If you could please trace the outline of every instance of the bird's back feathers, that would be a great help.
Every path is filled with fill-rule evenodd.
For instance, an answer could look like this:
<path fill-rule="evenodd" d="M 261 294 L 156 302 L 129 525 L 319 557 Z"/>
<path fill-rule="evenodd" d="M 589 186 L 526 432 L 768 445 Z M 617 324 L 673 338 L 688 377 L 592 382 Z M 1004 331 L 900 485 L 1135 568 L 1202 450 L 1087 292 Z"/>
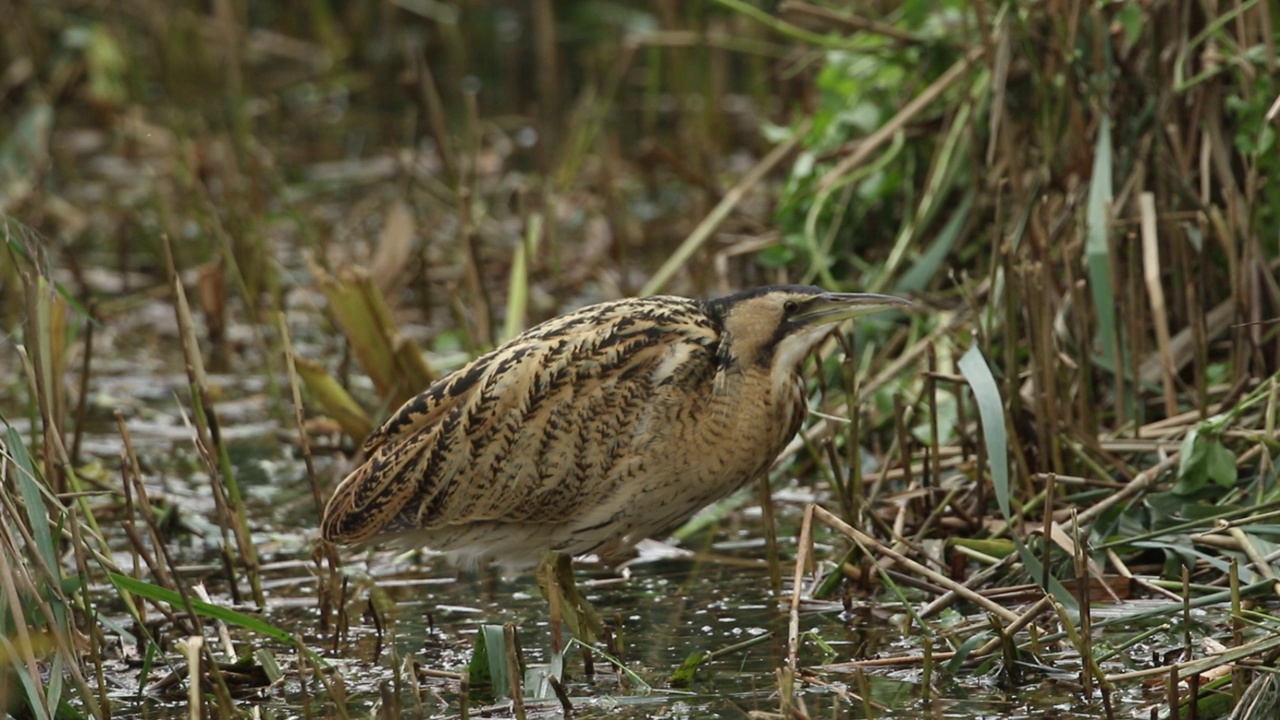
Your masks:
<path fill-rule="evenodd" d="M 642 432 L 655 409 L 693 401 L 689 393 L 710 392 L 715 374 L 720 330 L 699 302 L 681 298 L 646 298 L 603 303 L 547 321 L 445 377 L 403 405 L 364 444 L 365 461 L 340 484 L 326 509 L 322 532 L 332 542 L 359 543 L 407 532 L 420 533 L 473 523 L 531 523 L 561 517 L 606 500 L 614 471 L 635 452 L 637 443 L 661 441 Z"/>

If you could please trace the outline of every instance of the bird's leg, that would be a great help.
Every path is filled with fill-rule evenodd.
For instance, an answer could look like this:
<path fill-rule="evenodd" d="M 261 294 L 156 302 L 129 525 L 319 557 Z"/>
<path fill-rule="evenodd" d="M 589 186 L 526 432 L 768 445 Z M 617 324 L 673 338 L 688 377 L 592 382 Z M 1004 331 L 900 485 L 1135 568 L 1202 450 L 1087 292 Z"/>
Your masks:
<path fill-rule="evenodd" d="M 536 577 L 541 592 L 551 605 L 552 611 L 551 623 L 554 629 L 562 618 L 575 638 L 589 646 L 604 636 L 604 627 L 600 618 L 588 601 L 578 590 L 573 573 L 571 556 L 555 552 L 547 552 L 537 566 Z"/>

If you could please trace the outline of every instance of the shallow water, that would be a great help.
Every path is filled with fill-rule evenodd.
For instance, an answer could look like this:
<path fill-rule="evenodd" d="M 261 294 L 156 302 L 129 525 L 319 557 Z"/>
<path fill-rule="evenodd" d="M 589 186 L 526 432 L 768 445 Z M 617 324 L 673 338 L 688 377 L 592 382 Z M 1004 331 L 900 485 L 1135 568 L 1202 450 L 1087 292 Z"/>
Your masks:
<path fill-rule="evenodd" d="M 288 453 L 271 443 L 241 443 L 234 452 L 250 506 L 260 515 L 255 539 L 264 558 L 263 584 L 269 603 L 261 618 L 303 639 L 342 675 L 348 712 L 363 717 L 379 708 L 382 685 L 398 696 L 404 716 L 457 717 L 464 699 L 457 681 L 420 677 L 416 691 L 399 667 L 464 673 L 475 638 L 484 624 L 516 623 L 526 662 L 533 667 L 549 661 L 551 640 L 547 609 L 530 574 L 505 578 L 495 570 L 460 572 L 436 556 L 359 551 L 344 553 L 349 631 L 335 646 L 333 632 L 322 632 L 316 602 L 319 586 L 310 556 L 316 517 L 303 475 Z M 577 577 L 595 606 L 616 629 L 620 660 L 641 682 L 621 675 L 596 656 L 594 675 L 586 674 L 580 650 L 569 650 L 566 663 L 566 686 L 577 715 L 634 718 L 739 717 L 754 711 L 776 712 L 779 706 L 777 670 L 786 664 L 789 588 L 777 596 L 770 588 L 757 513 L 743 511 L 687 543 L 702 550 L 680 558 L 654 557 L 673 548 L 647 543 L 643 558 L 619 566 L 579 562 Z M 1014 687 L 999 672 L 934 674 L 932 698 L 922 699 L 920 664 L 866 669 L 862 681 L 877 716 L 909 718 L 1034 717 L 1090 718 L 1100 716 L 1100 701 L 1086 702 L 1074 686 L 1079 658 L 1065 656 L 1056 673 L 1025 669 Z M 901 606 L 882 597 L 804 603 L 800 630 L 807 635 L 799 658 L 804 679 L 798 696 L 812 717 L 863 716 L 858 677 L 839 663 L 920 652 L 920 633 L 904 634 Z M 291 669 L 293 649 L 252 639 L 233 628 L 239 654 L 267 647 L 287 670 L 283 682 L 245 698 L 244 705 L 274 717 L 301 717 L 305 704 L 333 716 L 333 700 L 313 683 L 305 698 Z M 132 670 L 121 669 L 118 717 L 186 717 L 185 701 L 164 696 L 138 700 L 136 661 Z M 207 542 L 188 538 L 174 542 L 191 574 L 206 577 L 213 599 L 228 602 L 227 585 Z M 669 676 L 690 654 L 717 652 L 754 638 L 761 641 L 706 662 L 687 687 L 671 687 Z M 470 712 L 485 717 L 511 717 L 510 702 L 474 687 L 465 699 Z M 560 715 L 559 702 L 529 698 L 526 706 L 530 716 Z M 199 512 L 200 483 L 192 482 L 183 505 Z M 782 506 L 783 523 L 793 527 L 799 507 Z M 1140 698 L 1117 699 L 1117 710 L 1139 708 Z M 781 541 L 784 558 L 795 550 L 787 531 Z M 367 609 L 379 607 L 378 623 Z"/>
<path fill-rule="evenodd" d="M 312 558 L 319 515 L 290 417 L 280 417 L 262 379 L 213 376 L 217 410 L 263 564 L 262 582 L 267 601 L 260 618 L 300 638 L 342 677 L 346 707 L 353 717 L 367 716 L 384 704 L 384 684 L 407 716 L 457 717 L 464 699 L 458 682 L 419 675 L 416 689 L 406 668 L 464 672 L 478 631 L 485 624 L 517 623 L 526 663 L 535 667 L 550 660 L 549 612 L 530 573 L 505 579 L 496 570 L 462 571 L 422 552 L 398 556 L 386 551 L 343 551 L 348 631 L 338 642 L 320 620 L 321 571 Z M 598 656 L 588 676 L 579 650 L 569 651 L 565 683 L 578 717 L 735 717 L 780 709 L 778 670 L 786 665 L 790 581 L 799 517 L 816 483 L 785 481 L 776 496 L 784 589 L 775 595 L 766 563 L 761 514 L 753 499 L 677 546 L 647 542 L 639 559 L 578 564 L 577 577 L 598 610 L 617 628 L 618 658 L 639 680 L 617 673 Z M 1030 717 L 1093 718 L 1103 714 L 1098 696 L 1086 701 L 1078 686 L 1079 658 L 1073 651 L 1051 646 L 1013 674 L 1002 672 L 1001 663 L 944 673 L 940 661 L 925 699 L 921 663 L 865 668 L 861 680 L 847 662 L 920 654 L 923 635 L 911 626 L 898 597 L 884 590 L 873 596 L 851 591 L 846 601 L 803 602 L 800 699 L 811 717 L 862 716 L 866 709 L 858 689 L 864 686 L 877 716 L 909 718 Z M 119 439 L 109 408 L 123 407 L 152 501 L 177 512 L 166 546 L 190 583 L 202 579 L 217 604 L 233 604 L 219 552 L 222 532 L 211 520 L 217 512 L 182 412 L 185 378 L 175 374 L 146 379 L 122 373 L 96 378 L 93 423 L 82 444 L 87 459 L 95 459 L 107 487 L 118 485 Z M 334 697 L 313 681 L 304 694 L 297 678 L 295 649 L 232 627 L 236 656 L 268 653 L 285 671 L 280 683 L 246 694 L 241 705 L 271 717 L 302 717 L 308 707 L 321 714 L 337 715 Z M 168 673 L 162 662 L 144 678 L 137 649 L 113 649 L 108 678 L 118 717 L 187 717 L 186 697 L 155 692 L 157 679 Z M 312 437 L 316 483 L 322 496 L 349 469 L 349 460 L 333 438 Z M 1107 672 L 1127 670 L 1179 645 L 1182 631 L 1174 626 L 1109 664 Z M 988 625 L 984 616 L 954 616 L 931 623 L 949 636 L 934 639 L 936 652 L 948 651 Z M 1161 702 L 1160 692 L 1136 686 L 1113 698 L 1117 716 L 1147 716 L 1146 707 Z M 469 712 L 494 717 L 511 717 L 510 701 L 473 687 L 465 699 Z M 668 678 L 693 653 L 713 653 L 744 644 L 705 663 L 687 687 L 672 687 Z M 126 627 L 131 623 L 114 593 L 103 587 L 101 609 L 109 620 Z M 105 525 L 122 568 L 134 563 L 117 519 Z M 846 546 L 841 539 L 820 535 L 815 553 L 820 562 L 836 559 Z M 559 702 L 529 698 L 526 706 L 533 716 L 559 715 Z M 1197 635 L 1212 634 L 1222 621 L 1197 613 Z M 1100 635 L 1099 643 L 1118 642 L 1142 627 Z M 904 597 L 917 608 L 929 597 L 906 588 Z M 251 598 L 244 573 L 237 573 L 238 597 Z M 168 636 L 165 657 L 177 666 L 182 664 Z M 376 605 L 382 634 L 368 609 Z M 205 636 L 215 642 L 212 623 Z"/>

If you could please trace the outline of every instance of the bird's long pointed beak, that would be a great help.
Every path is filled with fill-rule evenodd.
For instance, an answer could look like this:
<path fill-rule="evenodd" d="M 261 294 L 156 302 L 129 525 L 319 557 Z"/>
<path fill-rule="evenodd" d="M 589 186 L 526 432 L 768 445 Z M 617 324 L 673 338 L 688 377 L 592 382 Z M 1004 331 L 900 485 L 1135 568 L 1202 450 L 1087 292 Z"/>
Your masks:
<path fill-rule="evenodd" d="M 913 302 L 895 296 L 870 293 L 838 293 L 830 292 L 816 295 L 805 302 L 796 318 L 809 325 L 822 325 L 838 323 L 844 320 L 890 309 L 899 309 L 911 306 Z"/>

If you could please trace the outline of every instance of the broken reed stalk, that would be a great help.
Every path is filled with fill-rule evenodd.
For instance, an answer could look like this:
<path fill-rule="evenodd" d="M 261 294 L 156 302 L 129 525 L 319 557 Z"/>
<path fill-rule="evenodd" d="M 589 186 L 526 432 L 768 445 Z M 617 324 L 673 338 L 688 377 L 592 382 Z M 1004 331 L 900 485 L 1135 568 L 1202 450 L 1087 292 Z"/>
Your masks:
<path fill-rule="evenodd" d="M 972 591 L 973 587 L 979 586 L 994 578 L 1016 562 L 1017 558 L 1016 554 L 1009 554 L 997 563 L 985 568 L 971 576 L 964 585 Z M 948 589 L 947 592 L 932 601 L 921 610 L 919 614 L 923 618 L 927 618 L 943 610 L 955 602 L 959 595 Z"/>
<path fill-rule="evenodd" d="M 523 693 L 523 674 L 521 670 L 520 648 L 515 631 L 515 625 L 507 622 L 503 627 L 505 663 L 509 678 L 510 694 L 513 706 L 513 714 L 517 720 L 526 720 L 526 714 Z"/>
<path fill-rule="evenodd" d="M 1229 588 L 1231 595 L 1231 611 L 1232 645 L 1237 648 L 1243 644 L 1243 619 L 1240 592 L 1239 567 L 1238 560 L 1232 557 L 1229 569 Z M 1244 673 L 1238 666 L 1233 669 L 1232 678 L 1232 692 L 1234 704 L 1239 705 L 1245 690 Z"/>
<path fill-rule="evenodd" d="M 906 427 L 909 421 L 908 412 L 904 404 L 902 392 L 895 392 L 893 396 L 894 417 L 896 434 L 896 452 L 903 470 L 906 474 L 904 481 L 907 488 L 914 488 L 915 481 L 909 460 L 912 448 L 911 437 Z M 922 468 L 922 472 L 927 473 L 927 468 Z M 888 462 L 884 466 L 888 468 Z"/>
<path fill-rule="evenodd" d="M 229 632 L 227 624 L 222 619 L 212 618 L 218 640 L 222 645 L 222 652 L 227 658 L 232 659 L 239 657 Z M 193 592 L 201 602 L 211 605 L 215 603 L 202 583 L 197 583 L 192 588 Z"/>
<path fill-rule="evenodd" d="M 931 637 L 926 634 L 922 639 L 922 673 L 920 687 L 921 699 L 927 701 L 932 698 L 932 685 L 934 668 L 933 645 L 933 641 Z"/>
<path fill-rule="evenodd" d="M 1052 609 L 1051 595 L 1045 594 L 1038 600 L 1020 614 L 1017 619 L 1002 628 L 1005 635 L 1011 637 L 1029 625 L 1039 616 Z M 973 653 L 976 658 L 988 655 L 998 649 L 1002 641 L 999 636 L 990 640 Z"/>
<path fill-rule="evenodd" d="M 1182 609 L 1182 622 L 1184 635 L 1183 640 L 1183 652 L 1185 659 L 1190 659 L 1192 655 L 1193 640 L 1192 635 L 1191 609 L 1190 572 L 1186 564 L 1180 567 L 1181 573 L 1182 591 L 1181 595 Z"/>
<path fill-rule="evenodd" d="M 300 704 L 302 709 L 303 720 L 313 720 L 314 714 L 312 707 L 312 698 L 310 690 L 310 680 L 311 676 L 318 673 L 309 665 L 307 653 L 301 651 L 300 647 L 305 647 L 304 642 L 299 634 L 293 633 L 293 638 L 295 645 L 295 663 L 299 692 L 301 696 Z"/>
<path fill-rule="evenodd" d="M 1274 583 L 1274 592 L 1280 596 L 1280 580 L 1275 573 L 1267 559 L 1258 549 L 1249 536 L 1238 524 L 1228 528 L 1228 533 L 1236 542 L 1259 574 Z"/>
<path fill-rule="evenodd" d="M 1087 679 L 1096 682 L 1102 690 L 1105 695 L 1115 691 L 1114 680 L 1106 675 L 1098 664 L 1097 660 L 1089 651 L 1089 643 L 1082 637 L 1082 633 L 1072 620 L 1070 612 L 1052 596 L 1048 596 L 1052 608 L 1056 613 L 1067 636 L 1080 655 L 1082 664 L 1081 675 L 1082 681 Z"/>
<path fill-rule="evenodd" d="M 187 663 L 188 703 L 188 716 L 190 720 L 203 720 L 203 693 L 201 689 L 201 654 L 204 643 L 204 639 L 202 635 L 187 636 L 184 651 Z"/>
<path fill-rule="evenodd" d="M 858 696 L 861 701 L 863 710 L 863 717 L 869 720 L 876 717 L 875 709 L 871 700 L 871 687 L 863 667 L 857 667 L 855 670 L 855 683 L 858 690 Z"/>
<path fill-rule="evenodd" d="M 1043 523 L 1041 570 L 1040 586 L 1045 592 L 1049 592 L 1050 585 L 1051 549 L 1053 544 L 1050 538 L 1050 533 L 1053 523 L 1054 496 L 1056 475 L 1051 472 L 1046 475 Z"/>
<path fill-rule="evenodd" d="M 1005 631 L 998 618 L 988 613 L 986 617 L 989 626 L 994 634 L 1002 656 L 1001 673 L 1006 683 L 1015 687 L 1022 684 L 1021 677 L 1022 673 L 1018 661 L 1016 644 L 1014 643 L 1012 635 Z"/>
<path fill-rule="evenodd" d="M 1172 452 L 1157 464 L 1139 473 L 1121 489 L 1078 512 L 1067 531 L 1071 532 L 1073 528 L 1086 526 L 1100 515 L 1120 503 L 1131 499 L 1143 493 L 1155 484 L 1167 472 L 1177 466 L 1180 461 L 1180 453 Z"/>
<path fill-rule="evenodd" d="M 796 675 L 787 665 L 777 669 L 775 676 L 777 680 L 778 687 L 779 707 L 777 715 L 784 718 L 794 717 L 793 711 L 795 700 Z"/>
<path fill-rule="evenodd" d="M 190 590 L 177 570 L 159 527 L 159 522 L 149 498 L 129 431 L 122 412 L 117 411 L 115 415 L 122 442 L 121 457 L 122 490 L 125 496 L 127 519 L 123 526 L 135 556 L 141 558 L 159 585 L 177 592 L 182 600 L 182 614 L 175 613 L 175 609 L 160 603 L 152 603 L 174 626 L 192 634 L 203 634 L 203 624 L 201 618 L 191 603 Z M 133 596 L 123 590 L 118 590 L 120 597 L 141 628 L 146 628 L 146 603 L 134 603 Z M 157 556 L 152 556 L 136 528 L 135 511 L 141 513 Z M 141 579 L 141 568 L 135 564 L 134 576 Z"/>
<path fill-rule="evenodd" d="M 811 504 L 806 507 L 803 517 L 799 537 L 799 543 L 793 576 L 793 585 L 789 613 L 787 669 L 793 678 L 798 671 L 799 632 L 799 611 L 805 568 L 808 563 L 812 545 L 812 521 L 817 505 Z"/>
<path fill-rule="evenodd" d="M 149 500 L 138 466 L 138 462 L 123 414 L 117 411 L 116 416 L 122 439 L 122 486 L 130 519 L 124 523 L 124 529 L 136 556 L 141 557 L 161 586 L 175 591 L 181 599 L 181 613 L 164 603 L 152 603 L 170 624 L 189 635 L 203 637 L 204 630 L 201 616 L 194 608 L 189 588 L 180 580 L 180 576 L 160 532 L 159 524 Z M 208 658 L 210 674 L 214 682 L 212 690 L 218 699 L 218 708 L 220 712 L 234 705 L 224 676 L 209 646 L 204 645 L 202 650 Z M 120 598 L 148 642 L 155 643 L 148 629 L 145 603 L 136 603 L 132 595 L 117 587 Z M 148 527 L 153 547 L 158 550 L 158 558 L 151 557 L 137 530 L 133 515 L 135 505 L 140 511 Z M 114 572 L 120 572 L 113 564 L 108 568 Z M 224 635 L 225 641 L 229 644 L 229 635 Z"/>
<path fill-rule="evenodd" d="M 1249 658 L 1265 656 L 1269 652 L 1280 650 L 1280 635 L 1273 635 L 1216 654 L 1194 660 L 1183 660 L 1170 664 L 1130 671 L 1106 676 L 1107 682 L 1112 684 L 1154 678 L 1161 675 L 1172 674 L 1175 683 L 1181 678 L 1202 674 L 1219 667 L 1225 667 Z"/>
<path fill-rule="evenodd" d="M 1094 664 L 1089 585 L 1089 574 L 1077 526 L 1075 528 L 1073 563 L 1075 567 L 1077 594 L 1077 603 L 1079 610 L 1081 644 L 1079 650 L 1083 659 L 1081 673 L 1082 692 L 1086 698 L 1092 697 L 1093 687 L 1093 671 Z"/>

